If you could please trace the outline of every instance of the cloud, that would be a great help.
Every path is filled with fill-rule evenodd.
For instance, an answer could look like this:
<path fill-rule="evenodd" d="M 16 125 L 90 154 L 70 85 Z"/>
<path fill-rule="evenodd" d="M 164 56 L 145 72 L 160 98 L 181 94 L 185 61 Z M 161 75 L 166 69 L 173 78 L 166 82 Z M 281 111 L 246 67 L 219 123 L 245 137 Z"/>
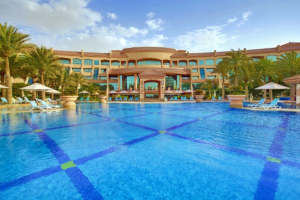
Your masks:
<path fill-rule="evenodd" d="M 51 0 L 47 3 L 43 3 L 42 1 L 38 0 L 28 0 L 24 1 L 16 0 L 0 0 L 0 19 L 3 21 L 13 22 L 15 24 L 19 26 L 23 26 L 30 27 L 35 30 L 40 32 L 58 34 L 66 34 L 72 31 L 77 30 L 83 30 L 89 27 L 94 26 L 102 20 L 101 13 L 93 11 L 87 7 L 89 0 Z"/>
<path fill-rule="evenodd" d="M 231 19 L 230 19 L 226 22 L 231 23 L 232 23 L 238 19 L 239 18 L 233 18 Z"/>
<path fill-rule="evenodd" d="M 221 25 L 223 26 L 207 26 L 206 28 L 202 29 L 198 29 L 179 36 L 174 38 L 174 44 L 184 49 L 188 49 L 191 52 L 208 51 L 212 51 L 212 49 L 223 49 L 223 44 L 230 40 L 236 39 L 239 36 L 233 36 L 229 38 L 226 34 L 222 32 L 222 30 L 225 25 Z"/>
<path fill-rule="evenodd" d="M 148 19 L 149 18 L 153 18 L 156 14 L 153 12 L 151 12 L 147 14 Z"/>
<path fill-rule="evenodd" d="M 117 19 L 118 18 L 116 14 L 112 13 L 107 13 L 108 18 L 115 19 Z"/>
<path fill-rule="evenodd" d="M 164 46 L 161 42 L 161 41 L 166 40 L 168 40 L 168 37 L 164 37 L 163 35 L 153 35 L 155 36 L 149 39 L 142 40 L 141 44 L 138 46 Z"/>
<path fill-rule="evenodd" d="M 122 36 L 120 37 L 131 37 L 139 35 L 137 34 L 145 35 L 148 33 L 147 29 L 140 29 L 133 27 L 125 28 L 127 27 L 123 27 L 119 24 L 120 25 L 117 25 L 112 24 L 107 27 L 104 26 L 100 27 L 93 28 L 93 33 L 97 33 L 101 35 Z"/>
<path fill-rule="evenodd" d="M 243 20 L 238 24 L 237 25 L 238 27 L 244 24 L 245 24 L 245 23 L 248 19 L 249 16 L 253 14 L 251 11 L 247 11 L 249 12 L 244 12 L 242 16 Z"/>
<path fill-rule="evenodd" d="M 165 22 L 163 20 L 159 19 L 150 19 L 146 21 L 146 23 L 150 29 L 157 30 L 162 30 L 164 29 L 160 26 Z"/>

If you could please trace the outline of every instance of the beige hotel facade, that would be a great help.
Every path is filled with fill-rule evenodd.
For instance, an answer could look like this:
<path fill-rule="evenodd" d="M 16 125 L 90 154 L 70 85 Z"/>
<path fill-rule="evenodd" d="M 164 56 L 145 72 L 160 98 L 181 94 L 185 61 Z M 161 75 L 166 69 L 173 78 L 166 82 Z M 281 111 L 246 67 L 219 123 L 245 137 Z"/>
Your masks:
<path fill-rule="evenodd" d="M 112 90 L 117 91 L 126 90 L 124 91 L 136 90 L 139 94 L 141 100 L 150 97 L 155 97 L 160 100 L 164 99 L 165 92 L 168 90 L 175 92 L 179 90 L 198 89 L 208 79 L 214 79 L 221 87 L 221 79 L 220 75 L 213 72 L 213 70 L 216 66 L 225 56 L 226 52 L 220 52 L 216 51 L 204 53 L 189 53 L 189 51 L 162 47 L 135 47 L 131 48 L 126 48 L 122 50 L 113 50 L 108 53 L 97 53 L 80 51 L 82 52 L 51 50 L 60 58 L 63 65 L 70 73 L 74 72 L 83 73 L 90 83 L 96 83 L 106 88 L 107 93 Z M 272 48 L 256 49 L 249 50 L 245 49 L 247 56 L 257 59 L 266 57 L 275 60 L 281 55 L 294 50 L 300 55 L 300 43 L 293 43 L 292 42 Z M 226 85 L 229 86 L 229 81 L 226 79 Z"/>

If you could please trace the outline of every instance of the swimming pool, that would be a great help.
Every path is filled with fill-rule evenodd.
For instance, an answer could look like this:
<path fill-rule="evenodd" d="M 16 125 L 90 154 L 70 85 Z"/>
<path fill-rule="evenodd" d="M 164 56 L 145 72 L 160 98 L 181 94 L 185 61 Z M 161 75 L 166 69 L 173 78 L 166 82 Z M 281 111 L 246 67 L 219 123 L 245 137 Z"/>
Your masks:
<path fill-rule="evenodd" d="M 0 120 L 0 199 L 149 199 L 300 199 L 300 114 L 289 112 L 264 112 L 235 109 L 230 108 L 228 103 L 218 103 L 146 104 L 98 104 L 79 103 L 77 109 L 55 112 L 3 114 Z"/>

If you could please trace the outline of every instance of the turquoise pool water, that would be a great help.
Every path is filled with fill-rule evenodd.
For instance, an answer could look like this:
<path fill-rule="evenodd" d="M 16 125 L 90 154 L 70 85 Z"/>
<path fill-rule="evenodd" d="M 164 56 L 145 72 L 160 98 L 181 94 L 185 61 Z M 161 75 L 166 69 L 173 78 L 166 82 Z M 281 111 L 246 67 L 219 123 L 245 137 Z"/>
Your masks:
<path fill-rule="evenodd" d="M 74 110 L 54 112 L 7 114 L 3 114 L 0 119 L 0 199 L 118 199 L 252 199 L 300 199 L 300 114 L 283 112 L 265 112 L 231 109 L 228 103 L 217 103 L 147 104 L 94 104 L 82 103 Z"/>

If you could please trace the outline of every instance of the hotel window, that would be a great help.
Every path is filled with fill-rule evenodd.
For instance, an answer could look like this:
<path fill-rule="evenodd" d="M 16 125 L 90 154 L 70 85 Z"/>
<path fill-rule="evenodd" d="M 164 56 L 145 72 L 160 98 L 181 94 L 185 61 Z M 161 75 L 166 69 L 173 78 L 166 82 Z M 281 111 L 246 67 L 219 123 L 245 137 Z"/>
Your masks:
<path fill-rule="evenodd" d="M 81 65 L 82 64 L 82 60 L 80 59 L 73 59 L 73 64 L 80 64 Z"/>
<path fill-rule="evenodd" d="M 185 61 L 180 61 L 179 64 L 179 66 L 186 66 L 187 64 L 187 62 Z"/>
<path fill-rule="evenodd" d="M 259 61 L 259 59 L 257 58 L 253 58 L 253 61 Z"/>
<path fill-rule="evenodd" d="M 197 62 L 195 61 L 189 61 L 189 65 L 197 65 Z"/>
<path fill-rule="evenodd" d="M 161 65 L 161 61 L 149 60 L 146 60 L 142 61 L 138 61 L 138 65 Z"/>
<path fill-rule="evenodd" d="M 100 80 L 107 80 L 107 77 L 105 76 L 100 76 Z"/>
<path fill-rule="evenodd" d="M 207 76 L 207 79 L 215 79 L 217 77 L 215 76 Z"/>
<path fill-rule="evenodd" d="M 93 79 L 96 80 L 98 79 L 99 72 L 99 68 L 94 68 L 94 72 Z"/>
<path fill-rule="evenodd" d="M 169 88 L 169 86 L 171 90 L 178 90 L 179 88 L 179 75 L 175 75 L 171 76 L 166 76 L 165 81 L 166 88 Z"/>
<path fill-rule="evenodd" d="M 216 65 L 217 64 L 223 60 L 224 59 L 217 59 L 216 61 Z"/>
<path fill-rule="evenodd" d="M 125 76 L 127 77 L 123 76 L 125 77 L 125 82 L 126 88 L 123 89 L 128 90 L 130 89 L 131 86 L 133 90 L 134 86 L 134 76 Z"/>
<path fill-rule="evenodd" d="M 84 69 L 84 72 L 92 72 L 92 69 L 90 68 L 88 69 Z"/>
<path fill-rule="evenodd" d="M 124 61 L 123 66 L 126 66 L 126 62 L 125 63 Z"/>
<path fill-rule="evenodd" d="M 111 65 L 116 66 L 120 66 L 120 62 L 116 61 L 115 61 L 111 63 L 113 64 Z"/>
<path fill-rule="evenodd" d="M 72 71 L 75 72 L 81 72 L 81 69 L 79 68 L 73 68 Z"/>
<path fill-rule="evenodd" d="M 93 63 L 94 62 L 90 59 L 85 59 L 84 61 L 84 65 L 92 65 Z"/>
<path fill-rule="evenodd" d="M 110 79 L 113 80 L 117 80 L 119 78 L 116 76 L 110 76 Z"/>
<path fill-rule="evenodd" d="M 267 55 L 267 59 L 269 59 L 273 61 L 277 61 L 277 56 L 273 55 L 269 55 L 268 57 Z"/>
<path fill-rule="evenodd" d="M 199 60 L 199 65 L 204 65 L 204 60 Z"/>
<path fill-rule="evenodd" d="M 61 59 L 60 61 L 59 59 L 59 63 L 64 64 L 70 64 L 70 61 L 65 59 Z"/>
<path fill-rule="evenodd" d="M 213 72 L 215 70 L 211 68 L 208 68 L 207 67 L 206 72 Z"/>
<path fill-rule="evenodd" d="M 109 90 L 113 89 L 114 90 L 118 90 L 118 83 L 109 83 Z M 112 88 L 111 89 L 111 87 L 112 87 Z"/>
<path fill-rule="evenodd" d="M 193 76 L 192 79 L 198 79 L 198 76 Z"/>
<path fill-rule="evenodd" d="M 191 89 L 190 87 L 190 83 L 182 83 L 181 86 L 182 90 L 186 90 Z"/>
<path fill-rule="evenodd" d="M 92 79 L 91 76 L 85 76 L 85 79 Z"/>
<path fill-rule="evenodd" d="M 106 73 L 107 71 L 107 69 L 101 69 L 101 73 Z"/>
<path fill-rule="evenodd" d="M 94 65 L 99 65 L 99 60 L 94 60 Z"/>
<path fill-rule="evenodd" d="M 108 61 L 101 61 L 101 65 L 110 65 L 110 62 Z"/>
<path fill-rule="evenodd" d="M 149 82 L 145 83 L 145 90 L 158 90 L 159 88 L 158 87 L 158 83 L 156 82 Z"/>
<path fill-rule="evenodd" d="M 200 71 L 200 75 L 201 79 L 206 79 L 205 75 L 205 71 L 204 68 L 201 68 Z"/>
<path fill-rule="evenodd" d="M 135 63 L 133 62 L 129 62 L 128 65 L 131 66 L 135 65 Z"/>
<path fill-rule="evenodd" d="M 176 63 L 173 62 L 172 65 L 175 66 L 176 66 Z"/>
<path fill-rule="evenodd" d="M 189 79 L 189 77 L 187 76 L 182 76 L 182 79 Z"/>
<path fill-rule="evenodd" d="M 205 61 L 205 65 L 214 65 L 214 60 L 212 59 L 208 59 Z"/>
<path fill-rule="evenodd" d="M 198 71 L 198 69 L 192 69 L 193 74 L 194 73 L 197 73 Z"/>
<path fill-rule="evenodd" d="M 193 90 L 200 89 L 201 89 L 201 87 L 202 83 L 193 83 L 192 86 L 193 86 Z"/>
<path fill-rule="evenodd" d="M 170 65 L 170 63 L 169 62 L 165 62 L 164 65 Z"/>

